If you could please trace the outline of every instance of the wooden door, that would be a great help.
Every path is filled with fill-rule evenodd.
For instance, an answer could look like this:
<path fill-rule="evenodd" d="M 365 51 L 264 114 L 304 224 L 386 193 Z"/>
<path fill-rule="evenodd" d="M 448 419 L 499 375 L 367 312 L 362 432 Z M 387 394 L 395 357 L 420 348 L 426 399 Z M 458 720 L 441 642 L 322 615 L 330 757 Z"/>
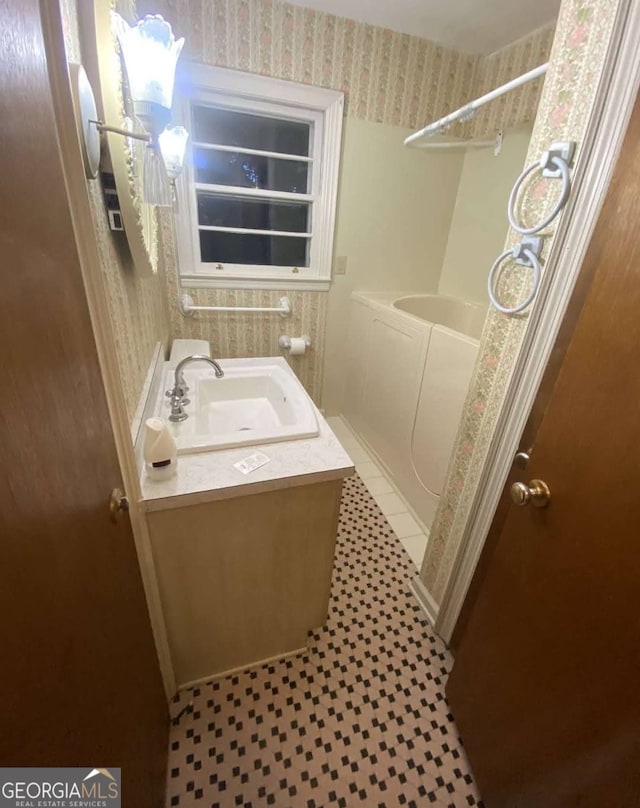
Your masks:
<path fill-rule="evenodd" d="M 487 808 L 636 808 L 640 803 L 640 213 L 640 108 L 637 103 L 620 159 L 583 268 L 593 278 L 538 429 L 529 467 L 519 475 L 523 482 L 542 478 L 550 487 L 552 500 L 547 509 L 512 507 L 482 569 L 446 691 Z"/>
<path fill-rule="evenodd" d="M 0 51 L 0 245 L 2 289 L 0 295 L 0 649 L 0 766 L 53 766 L 122 767 L 124 806 L 162 806 L 168 730 L 167 710 L 129 519 L 111 523 L 108 508 L 110 490 L 122 486 L 67 198 L 59 150 L 38 0 L 9 0 L 3 4 Z"/>

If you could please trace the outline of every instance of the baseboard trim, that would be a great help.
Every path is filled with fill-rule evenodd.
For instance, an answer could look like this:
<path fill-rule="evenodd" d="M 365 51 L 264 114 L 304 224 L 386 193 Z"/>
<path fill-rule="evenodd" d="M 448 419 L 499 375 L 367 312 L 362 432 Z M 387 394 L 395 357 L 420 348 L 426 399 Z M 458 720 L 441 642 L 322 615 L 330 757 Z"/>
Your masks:
<path fill-rule="evenodd" d="M 308 653 L 308 646 L 303 647 L 286 652 L 220 672 L 212 674 L 178 685 L 178 691 L 188 690 L 226 677 L 232 675 L 243 672 L 275 662 L 282 661 L 291 657 L 298 656 L 304 653 Z"/>
<path fill-rule="evenodd" d="M 431 626 L 434 627 L 439 613 L 439 606 L 418 576 L 410 581 L 410 586 L 411 590 L 415 597 L 420 607 L 426 616 Z"/>

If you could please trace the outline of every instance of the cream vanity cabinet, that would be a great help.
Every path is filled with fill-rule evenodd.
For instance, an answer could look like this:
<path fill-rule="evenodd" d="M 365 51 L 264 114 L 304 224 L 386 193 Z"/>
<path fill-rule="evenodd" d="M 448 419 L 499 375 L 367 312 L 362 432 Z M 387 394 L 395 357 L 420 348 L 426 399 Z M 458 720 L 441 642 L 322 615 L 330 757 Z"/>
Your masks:
<path fill-rule="evenodd" d="M 327 614 L 343 479 L 332 480 L 149 512 L 147 516 L 156 570 L 176 680 L 180 686 L 304 648 L 309 631 L 324 624 Z"/>
<path fill-rule="evenodd" d="M 237 384 L 237 378 L 255 380 L 278 371 L 282 396 L 290 405 L 292 418 L 297 411 L 293 405 L 307 400 L 317 427 L 315 436 L 179 454 L 175 476 L 165 480 L 152 480 L 141 470 L 141 490 L 169 647 L 178 688 L 304 649 L 310 632 L 326 623 L 343 479 L 354 472 L 354 464 L 283 358 L 271 357 L 246 360 L 220 360 L 225 378 L 215 380 L 215 389 L 226 402 L 228 388 L 235 397 L 248 386 Z M 197 408 L 199 400 L 199 377 L 195 375 L 188 378 L 192 393 L 190 424 L 202 427 Z M 156 402 L 152 414 L 166 416 L 165 381 L 149 399 Z M 260 450 L 261 464 L 249 471 L 242 464 Z"/>

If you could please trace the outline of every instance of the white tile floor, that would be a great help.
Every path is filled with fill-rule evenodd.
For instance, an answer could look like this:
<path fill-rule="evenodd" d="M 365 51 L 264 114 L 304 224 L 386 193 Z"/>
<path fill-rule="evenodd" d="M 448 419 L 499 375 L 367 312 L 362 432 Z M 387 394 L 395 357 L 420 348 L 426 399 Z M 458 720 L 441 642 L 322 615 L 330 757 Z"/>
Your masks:
<path fill-rule="evenodd" d="M 428 538 L 409 511 L 405 502 L 395 489 L 380 467 L 372 459 L 367 451 L 340 416 L 327 418 L 327 422 L 354 462 L 358 473 L 418 569 L 421 565 Z"/>

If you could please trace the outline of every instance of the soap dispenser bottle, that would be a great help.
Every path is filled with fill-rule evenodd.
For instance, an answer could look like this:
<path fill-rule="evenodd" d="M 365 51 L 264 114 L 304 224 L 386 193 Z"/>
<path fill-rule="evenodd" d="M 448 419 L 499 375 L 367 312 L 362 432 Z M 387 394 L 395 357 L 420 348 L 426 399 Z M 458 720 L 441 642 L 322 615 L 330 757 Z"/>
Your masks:
<path fill-rule="evenodd" d="M 160 417 L 151 417 L 145 421 L 145 429 L 143 453 L 146 475 L 153 480 L 166 480 L 174 476 L 177 470 L 177 449 L 176 444 L 165 422 Z"/>

